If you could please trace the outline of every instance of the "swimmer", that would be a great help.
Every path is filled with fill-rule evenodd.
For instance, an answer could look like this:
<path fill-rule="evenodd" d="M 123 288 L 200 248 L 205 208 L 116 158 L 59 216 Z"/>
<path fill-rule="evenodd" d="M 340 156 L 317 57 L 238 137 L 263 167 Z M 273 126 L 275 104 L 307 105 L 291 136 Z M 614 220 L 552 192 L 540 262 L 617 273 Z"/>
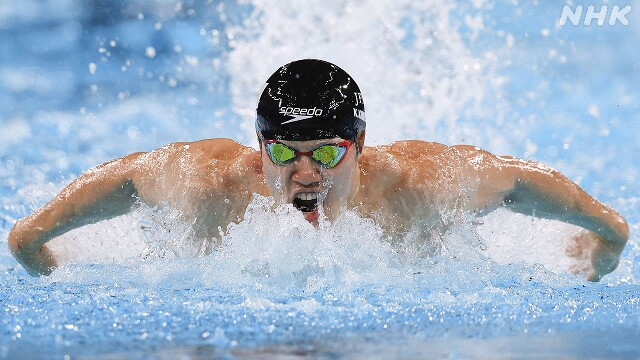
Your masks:
<path fill-rule="evenodd" d="M 588 280 L 597 281 L 617 267 L 620 255 L 629 237 L 629 227 L 621 215 L 592 197 L 562 174 L 538 162 L 521 160 L 510 156 L 497 156 L 476 147 L 464 145 L 446 146 L 438 143 L 410 140 L 374 147 L 364 147 L 366 118 L 362 94 L 354 80 L 342 69 L 326 61 L 306 59 L 293 62 L 278 69 L 268 80 L 258 102 L 256 126 L 260 149 L 256 150 L 228 139 L 210 139 L 187 143 L 175 143 L 147 153 L 135 153 L 98 166 L 81 175 L 42 208 L 17 222 L 8 236 L 8 245 L 13 255 L 31 275 L 50 274 L 59 264 L 46 245 L 48 241 L 73 229 L 127 213 L 139 203 L 155 206 L 162 203 L 180 211 L 184 220 L 193 224 L 195 236 L 202 239 L 217 239 L 220 228 L 224 231 L 231 222 L 241 221 L 253 194 L 273 197 L 278 204 L 291 204 L 302 212 L 307 221 L 317 224 L 321 215 L 332 222 L 347 208 L 372 219 L 393 238 L 400 238 L 412 229 L 419 228 L 427 241 L 436 241 L 428 234 L 443 234 L 452 221 L 451 214 L 483 215 L 501 206 L 516 212 L 571 223 L 585 229 L 567 249 L 557 249 L 582 260 L 585 265 L 571 271 L 584 274 Z"/>

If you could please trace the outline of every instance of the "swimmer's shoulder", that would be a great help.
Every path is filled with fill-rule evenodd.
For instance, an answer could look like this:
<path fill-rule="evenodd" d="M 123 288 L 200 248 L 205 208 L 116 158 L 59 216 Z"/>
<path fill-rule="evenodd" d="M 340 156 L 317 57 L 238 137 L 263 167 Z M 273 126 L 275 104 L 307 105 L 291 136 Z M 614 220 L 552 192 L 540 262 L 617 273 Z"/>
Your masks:
<path fill-rule="evenodd" d="M 465 164 L 476 170 L 486 169 L 491 170 L 498 167 L 503 171 L 509 168 L 524 166 L 527 162 L 514 156 L 506 155 L 497 155 L 479 147 L 470 145 L 455 145 L 450 147 L 450 156 L 454 157 L 461 160 Z"/>
<path fill-rule="evenodd" d="M 499 158 L 502 160 L 517 159 L 511 156 L 496 156 L 488 151 L 476 146 L 463 144 L 453 145 L 449 146 L 441 143 L 418 140 L 405 140 L 395 142 L 391 144 L 377 147 L 378 151 L 386 152 L 398 159 L 404 159 L 409 162 L 416 161 L 424 161 L 427 159 L 436 158 L 447 161 L 458 160 L 478 159 L 482 157 L 487 160 Z"/>
<path fill-rule="evenodd" d="M 244 156 L 257 152 L 255 149 L 243 145 L 233 140 L 225 138 L 215 138 L 213 139 L 207 139 L 190 142 L 174 142 L 149 152 L 132 154 L 137 156 L 142 161 L 151 161 L 164 163 L 168 163 L 176 161 L 187 162 L 204 162 L 209 163 L 213 161 L 223 162 L 230 161 L 235 161 Z"/>
<path fill-rule="evenodd" d="M 442 153 L 448 150 L 451 147 L 437 142 L 431 142 L 419 140 L 403 140 L 401 141 L 397 141 L 388 145 L 389 151 L 396 156 L 400 156 L 410 158 L 420 157 L 425 155 L 430 156 L 434 156 Z"/>
<path fill-rule="evenodd" d="M 438 178 L 442 172 L 447 172 L 453 169 L 463 170 L 469 167 L 474 167 L 485 163 L 494 164 L 498 157 L 478 147 L 469 145 L 457 145 L 449 146 L 441 143 L 416 140 L 404 140 L 385 145 L 370 147 L 365 147 L 360 160 L 361 166 L 365 172 L 384 174 L 388 181 L 407 183 L 421 183 L 421 179 L 426 180 Z"/>
<path fill-rule="evenodd" d="M 171 144 L 172 147 L 177 148 L 183 147 L 182 148 L 194 154 L 203 155 L 208 158 L 219 160 L 235 160 L 249 153 L 257 151 L 250 147 L 245 146 L 234 140 L 226 138 L 214 138 L 212 139 L 206 139 L 185 143 L 177 143 Z"/>
<path fill-rule="evenodd" d="M 180 144 L 183 147 L 188 147 L 191 154 L 193 170 L 199 173 L 210 182 L 221 184 L 225 187 L 232 188 L 240 191 L 238 187 L 249 188 L 253 192 L 264 193 L 263 182 L 262 164 L 260 152 L 254 148 L 243 145 L 231 139 L 223 138 L 215 138 L 196 141 L 191 143 Z M 216 173 L 216 177 L 211 175 Z"/>
<path fill-rule="evenodd" d="M 365 147 L 362 156 L 363 160 L 370 162 L 381 161 L 405 161 L 420 160 L 426 157 L 431 157 L 439 155 L 450 149 L 450 147 L 441 143 L 418 140 L 404 140 L 397 141 L 387 145 L 383 145 L 372 147 Z"/>
<path fill-rule="evenodd" d="M 140 187 L 145 189 L 148 199 L 159 199 L 169 197 L 173 194 L 180 194 L 181 200 L 191 203 L 198 203 L 211 198 L 212 194 L 228 194 L 243 194 L 255 192 L 263 193 L 262 186 L 263 178 L 259 151 L 229 139 L 207 139 L 191 142 L 178 142 L 169 144 L 140 156 L 138 171 Z"/>
<path fill-rule="evenodd" d="M 411 182 L 413 177 L 420 177 L 428 174 L 434 171 L 432 164 L 434 158 L 448 149 L 448 146 L 439 143 L 416 140 L 406 140 L 395 142 L 387 145 L 383 145 L 372 147 L 365 147 L 360 157 L 359 161 L 361 169 L 364 174 L 370 174 L 374 176 L 370 181 L 378 181 L 390 185 L 404 186 Z"/>
<path fill-rule="evenodd" d="M 246 166 L 245 163 L 254 163 L 257 155 L 259 158 L 259 152 L 253 148 L 245 146 L 233 140 L 224 138 L 208 139 L 191 142 L 175 142 L 146 153 L 131 154 L 136 156 L 137 167 L 148 176 L 155 177 L 161 176 L 166 177 L 181 177 L 187 175 L 191 178 L 212 179 L 222 179 L 226 180 L 232 177 L 236 177 L 236 173 L 241 172 L 240 168 Z"/>

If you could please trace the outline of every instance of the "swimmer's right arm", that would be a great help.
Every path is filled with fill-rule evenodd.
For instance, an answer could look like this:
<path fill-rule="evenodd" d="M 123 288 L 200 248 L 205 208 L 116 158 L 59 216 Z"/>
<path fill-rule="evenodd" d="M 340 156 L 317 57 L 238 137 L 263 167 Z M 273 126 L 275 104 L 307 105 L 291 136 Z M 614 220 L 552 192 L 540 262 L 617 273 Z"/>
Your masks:
<path fill-rule="evenodd" d="M 57 262 L 46 245 L 48 241 L 73 229 L 86 225 L 127 213 L 136 201 L 138 192 L 136 186 L 140 169 L 135 165 L 137 160 L 142 153 L 136 153 L 128 156 L 105 163 L 88 171 L 75 180 L 64 189 L 51 201 L 43 207 L 32 214 L 18 221 L 10 232 L 8 239 L 8 246 L 14 256 L 32 276 L 47 275 L 57 266 Z"/>

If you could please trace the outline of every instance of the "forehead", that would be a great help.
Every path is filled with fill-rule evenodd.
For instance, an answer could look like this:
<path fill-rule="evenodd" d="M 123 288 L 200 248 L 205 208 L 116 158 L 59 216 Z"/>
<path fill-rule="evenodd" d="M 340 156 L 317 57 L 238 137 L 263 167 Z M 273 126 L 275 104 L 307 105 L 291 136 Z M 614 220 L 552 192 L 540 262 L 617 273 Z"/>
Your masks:
<path fill-rule="evenodd" d="M 337 137 L 335 138 L 314 140 L 300 141 L 280 140 L 280 142 L 295 149 L 304 151 L 305 150 L 311 150 L 323 145 L 332 144 L 336 144 L 345 140 L 341 138 Z"/>

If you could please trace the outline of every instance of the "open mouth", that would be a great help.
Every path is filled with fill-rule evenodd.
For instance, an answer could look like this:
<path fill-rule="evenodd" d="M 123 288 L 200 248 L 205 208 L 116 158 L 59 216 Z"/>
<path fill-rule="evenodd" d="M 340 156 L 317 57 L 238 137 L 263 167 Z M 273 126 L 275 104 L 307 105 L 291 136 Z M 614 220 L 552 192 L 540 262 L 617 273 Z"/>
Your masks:
<path fill-rule="evenodd" d="M 292 202 L 293 205 L 302 212 L 309 213 L 316 211 L 318 206 L 318 193 L 307 192 L 309 193 L 301 193 L 296 195 Z"/>

